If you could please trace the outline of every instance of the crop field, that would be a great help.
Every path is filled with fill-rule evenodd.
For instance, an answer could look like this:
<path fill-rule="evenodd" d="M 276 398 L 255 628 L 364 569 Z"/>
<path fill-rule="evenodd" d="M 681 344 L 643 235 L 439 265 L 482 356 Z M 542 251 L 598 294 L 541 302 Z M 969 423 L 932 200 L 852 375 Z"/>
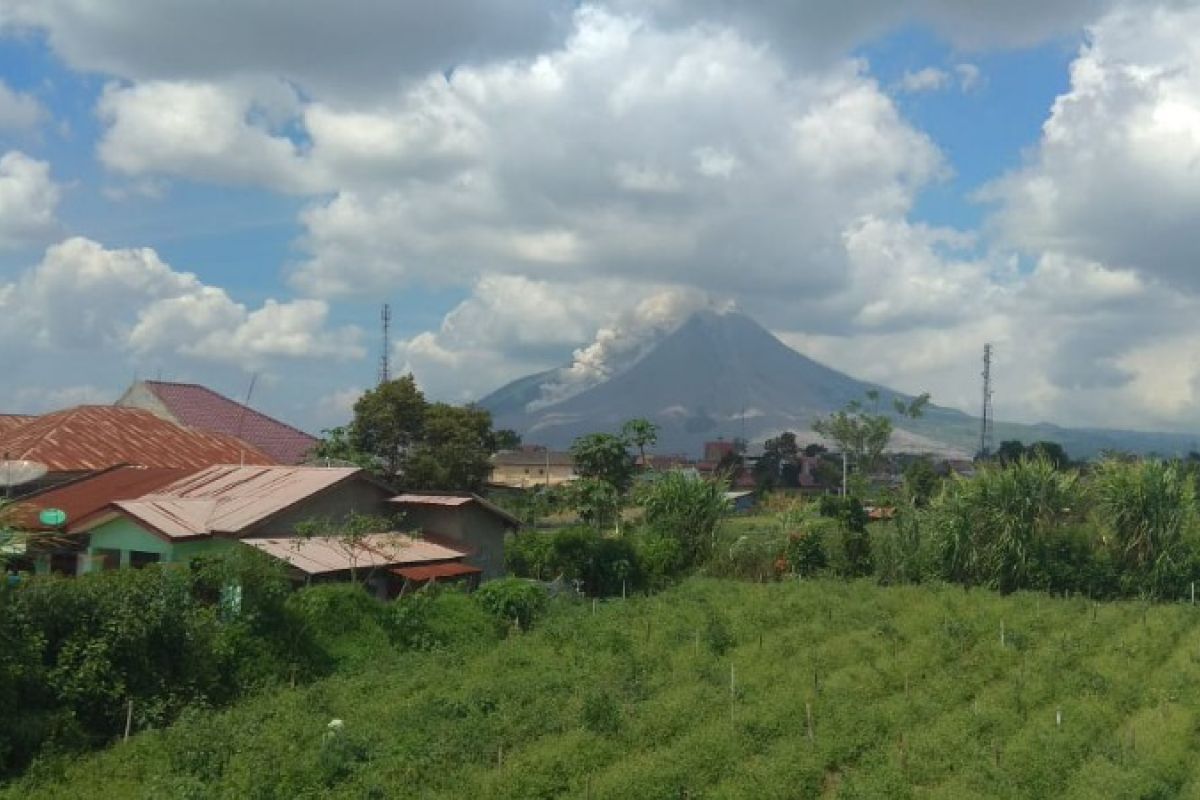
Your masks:
<path fill-rule="evenodd" d="M 872 583 L 825 580 L 762 584 L 695 578 L 655 597 L 603 602 L 558 602 L 526 633 L 426 652 L 381 651 L 353 668 L 311 684 L 269 690 L 222 712 L 191 711 L 170 729 L 144 732 L 91 757 L 43 760 L 1 797 L 289 798 L 783 798 L 816 797 L 1041 798 L 1200 797 L 1200 607 L 1051 598 L 1035 593 L 1008 596 L 941 585 L 880 588 Z"/>

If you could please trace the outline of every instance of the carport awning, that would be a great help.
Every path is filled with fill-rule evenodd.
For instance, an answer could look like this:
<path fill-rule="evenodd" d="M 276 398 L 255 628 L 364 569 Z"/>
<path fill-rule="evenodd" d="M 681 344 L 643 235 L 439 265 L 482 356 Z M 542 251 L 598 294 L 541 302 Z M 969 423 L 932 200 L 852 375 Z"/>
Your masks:
<path fill-rule="evenodd" d="M 458 577 L 476 574 L 480 574 L 482 569 L 459 562 L 448 563 L 397 567 L 390 569 L 393 573 L 409 580 L 422 582 L 444 578 Z"/>

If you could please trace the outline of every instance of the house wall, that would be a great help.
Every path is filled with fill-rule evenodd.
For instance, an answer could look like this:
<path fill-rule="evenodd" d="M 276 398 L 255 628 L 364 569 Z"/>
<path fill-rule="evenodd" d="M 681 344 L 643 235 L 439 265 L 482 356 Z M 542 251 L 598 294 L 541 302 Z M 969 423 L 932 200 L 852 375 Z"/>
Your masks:
<path fill-rule="evenodd" d="M 573 480 L 576 476 L 573 466 L 551 464 L 548 470 L 544 465 L 514 465 L 500 464 L 493 466 L 489 481 L 493 483 L 522 488 L 546 485 L 554 486 Z"/>
<path fill-rule="evenodd" d="M 138 381 L 133 384 L 116 403 L 117 406 L 137 408 L 148 411 L 165 420 L 178 424 L 178 421 L 156 395 L 148 389 L 144 382 Z"/>
<path fill-rule="evenodd" d="M 322 520 L 344 521 L 352 512 L 364 515 L 390 517 L 395 514 L 395 507 L 385 503 L 394 493 L 365 479 L 353 478 L 317 496 L 301 502 L 279 515 L 245 533 L 246 536 L 266 536 L 281 537 L 295 535 L 297 526 L 307 521 Z"/>
<path fill-rule="evenodd" d="M 130 566 L 132 551 L 138 551 L 159 554 L 161 563 L 185 563 L 193 558 L 225 552 L 235 543 L 227 539 L 209 538 L 172 542 L 146 530 L 128 518 L 118 517 L 91 530 L 87 552 L 81 558 L 80 573 L 100 568 L 98 550 L 115 550 L 120 552 L 120 564 L 122 568 Z"/>
<path fill-rule="evenodd" d="M 482 570 L 482 579 L 487 580 L 504 575 L 504 543 L 508 529 L 498 517 L 473 504 L 457 507 L 417 506 L 406 506 L 401 530 L 432 534 L 462 543 L 474 552 L 464 559 L 465 563 L 478 567 Z"/>

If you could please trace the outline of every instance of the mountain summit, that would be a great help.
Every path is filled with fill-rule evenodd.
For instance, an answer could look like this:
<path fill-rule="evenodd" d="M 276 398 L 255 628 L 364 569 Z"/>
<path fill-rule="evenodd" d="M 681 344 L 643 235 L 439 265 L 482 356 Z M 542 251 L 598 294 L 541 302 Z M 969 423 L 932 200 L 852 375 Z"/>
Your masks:
<path fill-rule="evenodd" d="M 856 379 L 813 360 L 788 347 L 751 318 L 735 312 L 698 311 L 635 362 L 598 383 L 555 402 L 568 370 L 555 369 L 520 378 L 482 399 L 479 404 L 492 412 L 497 428 L 513 428 L 529 442 L 565 449 L 579 435 L 600 431 L 616 432 L 625 420 L 638 417 L 650 419 L 660 427 L 658 452 L 698 456 L 706 440 L 741 437 L 756 443 L 789 429 L 803 442 L 816 441 L 811 422 L 876 389 L 882 409 L 891 409 L 893 397 L 912 399 L 906 394 Z M 1093 457 L 1104 449 L 1177 456 L 1200 448 L 1195 435 L 1069 428 L 1043 423 L 1032 425 L 995 422 L 995 444 L 1007 439 L 1059 441 L 1073 458 Z M 931 405 L 920 420 L 897 419 L 892 449 L 963 457 L 976 451 L 980 420 L 958 410 Z M 964 380 L 974 379 L 974 371 L 964 364 Z"/>
<path fill-rule="evenodd" d="M 810 429 L 813 421 L 874 389 L 880 391 L 882 407 L 891 408 L 891 396 L 909 398 L 904 394 L 848 377 L 789 348 L 752 319 L 740 313 L 697 312 L 632 365 L 600 383 L 555 403 L 543 401 L 562 373 L 556 369 L 517 380 L 480 401 L 493 413 L 498 427 L 513 428 L 530 441 L 563 448 L 579 435 L 600 430 L 617 430 L 623 421 L 635 417 L 647 417 L 660 427 L 658 451 L 698 454 L 705 440 L 740 437 L 757 442 L 786 430 L 795 431 L 801 441 L 817 441 Z M 900 430 L 896 442 L 908 449 L 961 454 L 959 449 L 909 430 Z M 933 409 L 934 414 L 959 418 L 965 429 L 971 419 L 957 410 Z"/>

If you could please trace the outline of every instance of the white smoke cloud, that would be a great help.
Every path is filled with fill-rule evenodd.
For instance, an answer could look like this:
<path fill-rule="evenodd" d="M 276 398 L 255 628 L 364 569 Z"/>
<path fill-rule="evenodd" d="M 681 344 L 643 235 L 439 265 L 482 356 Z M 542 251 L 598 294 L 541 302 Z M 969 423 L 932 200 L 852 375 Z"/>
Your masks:
<path fill-rule="evenodd" d="M 660 291 L 642 300 L 633 309 L 621 314 L 614 323 L 599 329 L 592 343 L 575 350 L 571 365 L 558 370 L 557 379 L 543 386 L 541 397 L 528 405 L 527 409 L 531 411 L 561 402 L 611 378 L 633 365 L 658 342 L 673 331 L 697 310 L 710 309 L 723 313 L 733 309 L 732 301 L 718 301 L 698 289 L 679 288 Z"/>

